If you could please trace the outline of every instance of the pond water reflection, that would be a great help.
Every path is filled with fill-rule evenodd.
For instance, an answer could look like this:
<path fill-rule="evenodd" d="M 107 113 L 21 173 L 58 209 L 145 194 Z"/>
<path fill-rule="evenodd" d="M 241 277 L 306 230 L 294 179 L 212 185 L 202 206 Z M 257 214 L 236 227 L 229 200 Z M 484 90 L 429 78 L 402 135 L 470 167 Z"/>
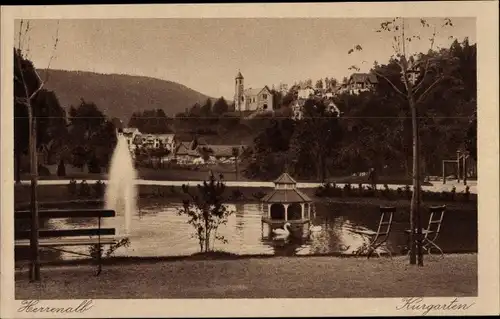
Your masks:
<path fill-rule="evenodd" d="M 261 218 L 262 214 L 258 202 L 249 204 L 230 204 L 228 208 L 236 212 L 230 216 L 227 225 L 220 226 L 219 233 L 229 241 L 225 244 L 217 242 L 215 248 L 219 250 L 242 255 L 278 255 L 283 256 L 325 254 L 352 254 L 369 239 L 355 232 L 360 229 L 376 230 L 380 215 L 376 206 L 315 203 L 312 224 L 321 226 L 321 230 L 313 233 L 306 239 L 274 240 L 266 237 L 268 230 L 264 224 L 264 234 L 262 233 Z M 121 247 L 115 252 L 115 256 L 137 256 L 141 257 L 158 256 L 174 256 L 189 255 L 199 251 L 198 241 L 193 235 L 192 225 L 187 224 L 187 217 L 178 215 L 179 203 L 148 202 L 140 204 L 140 210 L 133 216 L 129 238 L 131 243 L 129 247 Z M 447 212 L 438 243 L 445 252 L 477 251 L 477 213 L 466 211 Z M 407 228 L 407 218 L 396 214 L 394 220 L 391 234 L 386 245 L 382 246 L 380 250 L 390 249 L 394 254 L 398 254 L 407 241 L 403 231 Z M 96 224 L 91 219 L 71 219 L 50 220 L 46 227 L 54 229 L 59 227 L 70 228 L 86 227 Z M 121 215 L 113 219 L 104 221 L 103 227 L 112 226 L 122 230 L 125 224 Z M 42 254 L 43 259 L 75 258 L 74 255 L 62 254 Z M 88 247 L 78 247 L 79 251 L 86 252 Z M 424 216 L 424 222 L 429 217 Z"/>

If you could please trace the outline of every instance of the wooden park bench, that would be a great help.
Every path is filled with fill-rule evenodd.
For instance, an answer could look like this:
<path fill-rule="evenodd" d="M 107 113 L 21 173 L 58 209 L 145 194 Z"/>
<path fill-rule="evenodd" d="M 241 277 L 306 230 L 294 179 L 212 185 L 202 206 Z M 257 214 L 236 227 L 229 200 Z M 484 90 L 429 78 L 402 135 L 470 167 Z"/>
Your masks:
<path fill-rule="evenodd" d="M 74 229 L 67 228 L 49 229 L 40 228 L 39 233 L 39 247 L 43 247 L 49 249 L 94 258 L 97 262 L 98 267 L 96 275 L 99 275 L 102 269 L 102 245 L 115 245 L 118 241 L 115 228 L 102 228 L 102 218 L 116 217 L 115 211 L 102 209 L 79 209 L 69 210 L 52 209 L 38 211 L 39 219 L 85 218 L 97 218 L 97 227 L 85 227 Z M 25 229 L 21 230 L 15 229 L 15 247 L 30 247 L 30 241 L 31 233 L 30 229 Z M 67 250 L 59 247 L 70 247 L 73 246 L 96 246 L 98 250 L 93 254 L 86 254 L 74 251 Z M 26 220 L 28 225 L 30 225 L 31 211 L 27 210 L 15 211 L 15 221 Z"/>

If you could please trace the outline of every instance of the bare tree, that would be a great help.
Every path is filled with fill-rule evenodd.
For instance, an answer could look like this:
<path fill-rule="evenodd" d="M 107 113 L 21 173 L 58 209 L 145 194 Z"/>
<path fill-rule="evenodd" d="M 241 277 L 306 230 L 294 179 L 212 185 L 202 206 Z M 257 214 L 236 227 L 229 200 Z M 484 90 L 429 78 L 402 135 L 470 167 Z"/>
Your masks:
<path fill-rule="evenodd" d="M 38 170 L 37 153 L 37 123 L 36 118 L 33 113 L 32 101 L 44 86 L 44 82 L 40 77 L 34 65 L 28 60 L 29 46 L 30 21 L 21 20 L 18 37 L 18 45 L 14 49 L 14 80 L 15 86 L 14 95 L 16 107 L 25 107 L 27 111 L 27 115 L 29 124 L 29 144 L 30 164 L 31 186 L 31 236 L 30 240 L 31 254 L 30 280 L 35 281 L 40 281 L 40 263 L 38 237 L 39 225 L 37 195 Z M 24 50 L 25 42 L 28 38 L 27 48 Z M 54 48 L 54 52 L 58 42 L 57 39 Z"/>
<path fill-rule="evenodd" d="M 432 53 L 434 49 L 437 33 L 436 25 L 431 26 L 426 19 L 420 19 L 420 31 L 432 28 L 432 34 L 429 39 L 429 54 L 413 53 L 409 50 L 412 42 L 421 41 L 420 33 L 409 34 L 406 19 L 397 17 L 391 20 L 384 21 L 376 32 L 390 34 L 392 35 L 392 48 L 394 53 L 391 58 L 399 67 L 403 87 L 399 86 L 383 74 L 377 71 L 376 61 L 371 71 L 379 77 L 385 80 L 395 92 L 407 102 L 411 113 L 412 124 L 413 178 L 413 192 L 410 211 L 410 230 L 409 238 L 410 244 L 410 264 L 416 264 L 418 255 L 418 265 L 423 267 L 422 233 L 420 207 L 421 199 L 421 166 L 420 145 L 418 121 L 418 107 L 424 101 L 437 85 L 447 79 L 447 74 L 438 61 L 434 59 Z M 448 18 L 444 18 L 441 28 L 453 26 L 452 21 Z M 361 45 L 357 44 L 349 50 L 348 54 L 363 50 Z M 353 66 L 349 69 L 360 71 L 359 67 Z M 417 239 L 414 233 L 415 228 Z"/>

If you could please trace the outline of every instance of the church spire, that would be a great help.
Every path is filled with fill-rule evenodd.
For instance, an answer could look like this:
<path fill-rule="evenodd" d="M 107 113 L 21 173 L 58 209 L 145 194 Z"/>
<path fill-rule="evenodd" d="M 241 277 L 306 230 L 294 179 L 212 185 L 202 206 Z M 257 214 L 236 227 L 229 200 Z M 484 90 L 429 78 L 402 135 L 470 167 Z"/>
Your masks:
<path fill-rule="evenodd" d="M 239 69 L 238 71 L 238 75 L 237 73 L 236 79 L 243 79 L 243 77 Z"/>

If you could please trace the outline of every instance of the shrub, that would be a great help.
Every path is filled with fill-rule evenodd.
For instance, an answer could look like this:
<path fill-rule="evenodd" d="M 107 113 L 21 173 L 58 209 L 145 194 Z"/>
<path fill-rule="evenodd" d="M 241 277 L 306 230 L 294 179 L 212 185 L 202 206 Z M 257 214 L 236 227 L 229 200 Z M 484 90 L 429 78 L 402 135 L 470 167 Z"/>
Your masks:
<path fill-rule="evenodd" d="M 316 195 L 314 196 L 321 197 L 322 197 L 324 193 L 324 189 L 323 186 L 318 186 L 315 190 L 314 194 Z"/>
<path fill-rule="evenodd" d="M 412 191 L 409 185 L 406 185 L 404 189 L 405 196 L 407 199 L 411 199 L 412 195 Z"/>
<path fill-rule="evenodd" d="M 103 182 L 99 180 L 93 185 L 93 187 L 94 193 L 97 198 L 101 198 L 104 196 L 105 190 L 105 186 Z"/>
<path fill-rule="evenodd" d="M 82 182 L 80 184 L 80 188 L 79 195 L 82 197 L 89 197 L 90 193 L 90 188 L 86 181 L 87 180 L 82 180 Z"/>
<path fill-rule="evenodd" d="M 382 196 L 387 199 L 389 199 L 393 196 L 391 196 L 391 191 L 386 183 L 385 185 L 384 183 L 383 188 L 381 191 Z"/>
<path fill-rule="evenodd" d="M 456 194 L 456 188 L 457 187 L 453 186 L 450 192 L 450 198 L 453 202 L 455 200 Z"/>
<path fill-rule="evenodd" d="M 228 210 L 223 203 L 224 199 L 225 184 L 221 173 L 219 180 L 216 180 L 212 174 L 208 181 L 204 181 L 202 185 L 197 185 L 197 192 L 191 192 L 187 185 L 182 186 L 183 192 L 191 198 L 184 201 L 182 208 L 178 210 L 178 215 L 185 215 L 189 218 L 188 222 L 194 229 L 194 235 L 198 240 L 200 252 L 206 252 L 213 251 L 216 239 L 226 244 L 227 240 L 222 236 L 217 233 L 219 226 L 227 223 L 228 217 L 234 212 Z"/>
<path fill-rule="evenodd" d="M 100 254 L 101 258 L 104 254 L 107 258 L 108 257 L 112 256 L 113 254 L 118 248 L 123 247 L 127 247 L 131 244 L 129 238 L 123 238 L 114 244 L 110 245 L 106 251 L 105 253 L 102 244 L 100 247 L 96 244 L 89 246 L 88 251 L 89 251 L 89 255 L 96 261 Z"/>
<path fill-rule="evenodd" d="M 50 176 L 51 174 L 48 168 L 42 165 L 38 165 L 38 176 Z"/>
<path fill-rule="evenodd" d="M 336 183 L 332 183 L 331 191 L 332 195 L 333 196 L 337 197 L 341 197 L 342 195 L 342 189 L 338 187 Z"/>
<path fill-rule="evenodd" d="M 470 199 L 470 187 L 468 186 L 466 186 L 464 194 L 464 197 L 465 201 L 469 201 Z"/>
<path fill-rule="evenodd" d="M 358 183 L 358 192 L 360 196 L 363 196 L 363 188 L 364 190 L 363 185 L 362 183 Z"/>
<path fill-rule="evenodd" d="M 350 183 L 346 183 L 344 186 L 343 190 L 343 194 L 346 196 L 350 196 L 351 194 L 351 185 Z"/>
<path fill-rule="evenodd" d="M 74 197 L 77 193 L 77 188 L 76 181 L 72 178 L 69 183 L 68 186 L 68 192 L 70 196 L 70 197 Z"/>
<path fill-rule="evenodd" d="M 60 161 L 57 169 L 57 176 L 66 176 L 66 172 L 65 167 L 64 160 L 60 159 L 62 160 Z"/>
<path fill-rule="evenodd" d="M 170 186 L 170 191 L 171 195 L 175 195 L 177 194 L 177 190 L 176 190 L 175 186 L 171 185 L 173 186 Z"/>
<path fill-rule="evenodd" d="M 239 200 L 243 198 L 243 193 L 238 189 L 234 189 L 236 190 L 233 190 L 231 195 L 231 199 L 235 200 Z"/>

